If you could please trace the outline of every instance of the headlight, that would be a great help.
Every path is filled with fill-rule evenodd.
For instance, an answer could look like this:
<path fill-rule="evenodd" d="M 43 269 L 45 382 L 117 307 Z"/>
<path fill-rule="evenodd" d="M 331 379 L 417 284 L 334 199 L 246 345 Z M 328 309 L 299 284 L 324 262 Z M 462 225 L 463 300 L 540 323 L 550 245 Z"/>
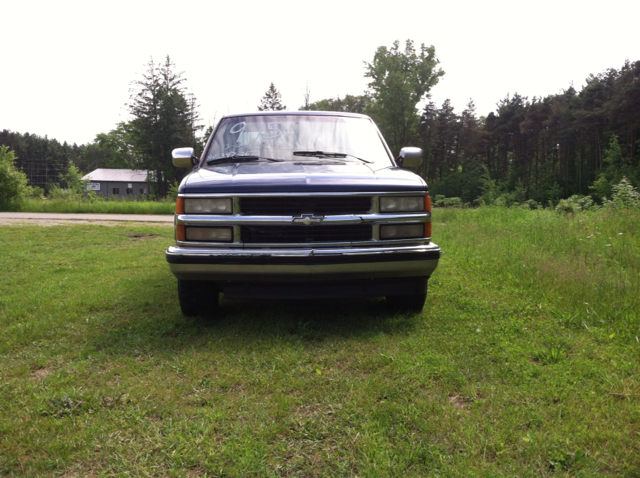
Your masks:
<path fill-rule="evenodd" d="M 185 214 L 232 214 L 232 202 L 231 198 L 185 198 L 184 202 L 185 206 Z"/>
<path fill-rule="evenodd" d="M 389 196 L 380 198 L 380 212 L 421 212 L 425 210 L 424 196 L 401 197 Z"/>
<path fill-rule="evenodd" d="M 396 239 L 419 238 L 425 237 L 424 236 L 425 231 L 423 223 L 418 224 L 386 225 L 380 226 L 380 239 Z"/>
<path fill-rule="evenodd" d="M 231 227 L 186 227 L 186 241 L 211 242 L 232 242 L 233 235 L 233 231 Z"/>

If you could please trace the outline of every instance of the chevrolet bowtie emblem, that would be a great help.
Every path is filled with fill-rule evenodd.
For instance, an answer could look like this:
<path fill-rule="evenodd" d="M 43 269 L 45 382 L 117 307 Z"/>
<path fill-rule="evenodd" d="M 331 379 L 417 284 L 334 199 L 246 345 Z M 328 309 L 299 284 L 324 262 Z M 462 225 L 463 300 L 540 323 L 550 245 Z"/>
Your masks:
<path fill-rule="evenodd" d="M 319 223 L 323 221 L 324 217 L 325 216 L 316 216 L 309 214 L 303 214 L 303 215 L 296 217 L 295 216 L 292 220 L 293 223 L 300 223 L 308 226 L 309 225 Z"/>

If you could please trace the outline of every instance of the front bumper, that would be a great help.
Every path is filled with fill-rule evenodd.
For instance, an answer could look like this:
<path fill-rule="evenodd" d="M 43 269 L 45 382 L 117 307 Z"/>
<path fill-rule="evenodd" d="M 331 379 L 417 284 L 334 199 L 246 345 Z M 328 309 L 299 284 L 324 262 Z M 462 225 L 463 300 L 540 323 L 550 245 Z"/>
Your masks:
<path fill-rule="evenodd" d="M 273 282 L 282 281 L 319 282 L 327 280 L 343 281 L 369 279 L 383 279 L 417 277 L 429 277 L 437 267 L 441 252 L 437 244 L 431 243 L 412 246 L 348 248 L 264 249 L 202 248 L 178 246 L 170 246 L 166 252 L 166 258 L 172 272 L 180 280 L 205 280 L 229 282 Z"/>

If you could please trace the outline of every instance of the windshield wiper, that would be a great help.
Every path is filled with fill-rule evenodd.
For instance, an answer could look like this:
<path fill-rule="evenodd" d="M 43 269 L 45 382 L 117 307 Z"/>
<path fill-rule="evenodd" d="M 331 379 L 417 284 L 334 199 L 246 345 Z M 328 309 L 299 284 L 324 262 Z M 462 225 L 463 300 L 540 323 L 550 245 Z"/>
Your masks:
<path fill-rule="evenodd" d="M 229 162 L 245 162 L 265 160 L 273 162 L 281 162 L 284 160 L 265 157 L 254 155 L 242 155 L 234 154 L 226 157 L 216 158 L 210 159 L 205 162 L 208 164 L 213 164 Z"/>
<path fill-rule="evenodd" d="M 356 159 L 365 163 L 372 163 L 372 161 L 369 161 L 350 154 L 333 152 L 315 151 L 294 151 L 293 154 L 295 156 L 314 157 L 319 158 L 342 158 L 351 157 Z"/>

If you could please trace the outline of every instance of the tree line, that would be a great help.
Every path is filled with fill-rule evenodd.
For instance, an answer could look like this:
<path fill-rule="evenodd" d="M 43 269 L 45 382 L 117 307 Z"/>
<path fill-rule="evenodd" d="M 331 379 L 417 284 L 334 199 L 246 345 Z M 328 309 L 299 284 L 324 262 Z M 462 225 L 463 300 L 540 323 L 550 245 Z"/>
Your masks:
<path fill-rule="evenodd" d="M 438 69 L 433 50 L 422 45 L 418 53 L 410 40 L 402 52 L 397 41 L 390 49 L 379 47 L 372 63 L 365 63 L 365 76 L 372 79 L 368 90 L 361 95 L 305 103 L 300 109 L 345 111 L 368 114 L 376 121 L 394 153 L 405 145 L 420 146 L 424 152 L 424 161 L 418 172 L 429 183 L 432 194 L 458 198 L 460 203 L 481 204 L 511 204 L 549 205 L 575 195 L 589 195 L 599 202 L 612 196 L 614 186 L 625 178 L 636 187 L 640 181 L 640 61 L 626 62 L 619 70 L 613 69 L 587 77 L 585 86 L 578 92 L 572 85 L 561 93 L 531 100 L 518 94 L 508 95 L 497 103 L 496 111 L 479 117 L 472 99 L 461 113 L 456 113 L 448 99 L 439 107 L 429 100 L 429 91 L 444 73 Z M 425 104 L 420 111 L 416 107 L 422 100 Z"/>
<path fill-rule="evenodd" d="M 520 95 L 507 96 L 498 102 L 496 111 L 478 118 L 472 101 L 461 114 L 455 113 L 448 100 L 439 107 L 429 102 L 421 112 L 421 128 L 418 140 L 425 151 L 425 160 L 421 173 L 439 194 L 460 197 L 465 203 L 480 199 L 485 203 L 501 202 L 506 204 L 533 201 L 546 205 L 574 195 L 590 195 L 600 202 L 612 195 L 613 187 L 626 177 L 636 187 L 640 179 L 640 61 L 625 63 L 619 70 L 611 69 L 597 75 L 590 75 L 580 92 L 571 86 L 559 94 L 529 99 Z"/>
<path fill-rule="evenodd" d="M 382 46 L 377 49 L 371 62 L 364 62 L 365 77 L 369 79 L 368 89 L 361 94 L 311 101 L 308 89 L 299 110 L 326 110 L 369 114 L 375 121 L 395 154 L 405 145 L 420 146 L 424 152 L 424 162 L 417 172 L 429 182 L 432 194 L 458 198 L 461 203 L 481 204 L 553 204 L 572 195 L 590 195 L 598 201 L 611 196 L 614 186 L 625 177 L 636 186 L 640 179 L 640 61 L 625 63 L 619 70 L 613 69 L 589 77 L 580 92 L 570 86 L 559 94 L 529 99 L 518 94 L 508 95 L 497 103 L 495 111 L 483 116 L 478 116 L 472 99 L 461 113 L 456 112 L 448 99 L 440 107 L 430 101 L 429 93 L 444 74 L 438 65 L 434 47 L 422 45 L 418 48 L 408 39 L 402 49 L 398 40 L 389 48 Z M 117 124 L 110 132 L 98 134 L 92 143 L 81 145 L 61 144 L 53 139 L 3 130 L 0 134 L 0 144 L 8 146 L 16 155 L 15 166 L 25 173 L 30 184 L 46 190 L 61 181 L 72 166 L 86 173 L 98 168 L 128 168 L 149 170 L 156 185 L 156 196 L 164 197 L 185 172 L 172 166 L 171 149 L 191 144 L 200 154 L 212 127 L 203 133 L 195 97 L 186 90 L 184 76 L 176 71 L 172 60 L 167 56 L 163 63 L 149 62 L 141 79 L 133 82 L 128 108 L 131 120 Z M 257 108 L 261 111 L 286 109 L 277 88 L 271 83 Z"/>

